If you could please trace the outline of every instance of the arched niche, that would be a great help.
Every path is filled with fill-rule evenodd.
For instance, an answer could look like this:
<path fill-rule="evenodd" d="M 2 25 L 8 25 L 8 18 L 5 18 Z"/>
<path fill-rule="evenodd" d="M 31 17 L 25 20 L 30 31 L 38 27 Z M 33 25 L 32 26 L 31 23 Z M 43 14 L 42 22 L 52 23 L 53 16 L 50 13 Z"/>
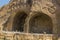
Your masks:
<path fill-rule="evenodd" d="M 38 13 L 32 17 L 29 22 L 29 32 L 32 33 L 43 33 L 52 34 L 53 30 L 53 26 L 52 19 L 47 15 L 43 13 Z"/>
<path fill-rule="evenodd" d="M 20 12 L 16 13 L 16 14 L 13 21 L 12 31 L 18 31 L 23 32 L 24 30 L 25 18 L 26 20 L 27 14 L 24 12 Z"/>

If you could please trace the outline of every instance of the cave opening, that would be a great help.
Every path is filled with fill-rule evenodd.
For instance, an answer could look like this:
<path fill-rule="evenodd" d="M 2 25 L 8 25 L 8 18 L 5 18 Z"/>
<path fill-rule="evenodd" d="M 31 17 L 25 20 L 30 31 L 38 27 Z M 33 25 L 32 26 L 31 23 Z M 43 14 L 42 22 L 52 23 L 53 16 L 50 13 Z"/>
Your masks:
<path fill-rule="evenodd" d="M 13 25 L 12 30 L 14 31 L 18 31 L 23 32 L 24 30 L 25 18 L 26 20 L 27 14 L 24 12 L 20 12 L 15 15 Z"/>
<path fill-rule="evenodd" d="M 29 24 L 30 28 L 29 26 L 29 32 L 32 33 L 41 33 L 42 34 L 43 33 L 52 34 L 53 28 L 52 20 L 48 15 L 41 13 L 31 18 Z"/>

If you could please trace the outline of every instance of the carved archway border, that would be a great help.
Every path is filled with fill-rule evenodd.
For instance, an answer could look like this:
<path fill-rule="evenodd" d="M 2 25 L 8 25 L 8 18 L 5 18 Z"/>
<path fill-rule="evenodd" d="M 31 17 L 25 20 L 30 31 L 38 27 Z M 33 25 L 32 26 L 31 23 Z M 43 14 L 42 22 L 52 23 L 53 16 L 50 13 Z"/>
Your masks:
<path fill-rule="evenodd" d="M 43 13 L 47 15 L 52 19 L 53 27 L 53 33 L 57 33 L 57 24 L 56 26 L 57 23 L 55 14 L 53 14 L 46 12 L 41 12 L 39 13 Z M 37 14 L 37 12 L 30 12 L 29 17 L 27 19 L 27 23 L 26 21 L 27 27 L 27 32 L 29 32 L 29 22 L 31 18 Z"/>
<path fill-rule="evenodd" d="M 15 15 L 19 14 L 17 13 L 20 12 L 18 13 L 22 14 L 20 13 L 25 11 L 16 11 L 17 12 L 13 12 L 12 11 L 11 16 L 7 25 L 7 29 L 6 27 L 7 31 L 12 31 L 12 27 Z M 28 13 L 24 12 L 27 14 L 28 17 Z"/>

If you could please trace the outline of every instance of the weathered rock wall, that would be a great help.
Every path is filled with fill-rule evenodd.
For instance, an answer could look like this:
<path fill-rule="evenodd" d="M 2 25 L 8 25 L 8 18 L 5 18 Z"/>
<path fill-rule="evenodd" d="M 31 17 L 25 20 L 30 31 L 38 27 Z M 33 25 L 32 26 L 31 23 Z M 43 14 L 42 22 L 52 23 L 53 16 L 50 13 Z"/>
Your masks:
<path fill-rule="evenodd" d="M 25 26 L 28 28 L 24 30 L 28 31 L 29 29 L 29 19 L 30 19 L 36 15 L 39 13 L 37 12 L 42 13 L 43 13 L 47 15 L 52 19 L 53 25 L 53 34 L 57 34 L 60 35 L 60 30 L 59 32 L 60 28 L 60 10 L 59 12 L 60 8 L 60 4 L 59 0 L 55 1 L 57 0 L 32 0 L 31 3 L 27 3 L 29 2 L 26 0 L 16 0 L 18 1 L 15 0 L 13 1 L 9 4 L 1 9 L 0 10 L 0 29 L 3 30 L 4 26 L 2 25 L 8 21 L 6 30 L 11 30 L 12 28 L 13 23 L 15 15 L 19 13 L 16 12 L 20 12 L 24 11 L 27 15 Z M 10 19 L 8 18 L 10 17 Z M 9 19 L 9 22 L 8 20 Z"/>

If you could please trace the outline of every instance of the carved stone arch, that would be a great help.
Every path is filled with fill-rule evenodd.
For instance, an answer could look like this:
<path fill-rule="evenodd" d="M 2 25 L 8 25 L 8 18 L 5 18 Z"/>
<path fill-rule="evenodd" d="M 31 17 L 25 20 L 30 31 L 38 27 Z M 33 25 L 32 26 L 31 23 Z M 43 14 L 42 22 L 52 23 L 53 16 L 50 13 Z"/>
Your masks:
<path fill-rule="evenodd" d="M 20 31 L 20 30 L 17 30 L 15 27 L 13 27 L 16 24 L 18 25 L 15 21 L 19 21 L 20 24 L 22 23 L 24 23 L 22 24 L 23 25 L 25 24 L 25 20 L 28 15 L 25 11 L 16 11 L 16 12 L 11 12 L 11 15 L 10 17 L 9 20 L 6 26 L 7 26 L 6 29 L 5 29 L 6 31 L 16 31 L 17 30 L 17 31 Z M 19 27 L 16 27 L 19 28 Z M 24 21 L 24 22 L 23 21 Z M 21 22 L 21 23 L 20 22 Z M 15 28 L 15 29 L 14 28 Z M 16 30 L 15 30 L 16 29 Z"/>
<path fill-rule="evenodd" d="M 32 33 L 42 33 L 47 32 L 45 33 L 52 34 L 53 32 L 53 25 L 51 17 L 50 17 L 47 15 L 46 14 L 37 12 L 34 16 L 33 14 L 29 21 L 29 32 Z"/>
<path fill-rule="evenodd" d="M 52 19 L 53 27 L 53 33 L 56 34 L 58 29 L 57 28 L 57 21 L 55 11 L 53 14 L 47 11 L 45 11 L 43 10 L 42 12 L 47 15 Z"/>
<path fill-rule="evenodd" d="M 24 29 L 25 25 L 24 27 L 26 16 L 27 18 L 27 14 L 24 12 L 17 12 L 15 15 L 13 20 L 12 31 L 18 31 L 23 32 L 24 30 Z"/>

